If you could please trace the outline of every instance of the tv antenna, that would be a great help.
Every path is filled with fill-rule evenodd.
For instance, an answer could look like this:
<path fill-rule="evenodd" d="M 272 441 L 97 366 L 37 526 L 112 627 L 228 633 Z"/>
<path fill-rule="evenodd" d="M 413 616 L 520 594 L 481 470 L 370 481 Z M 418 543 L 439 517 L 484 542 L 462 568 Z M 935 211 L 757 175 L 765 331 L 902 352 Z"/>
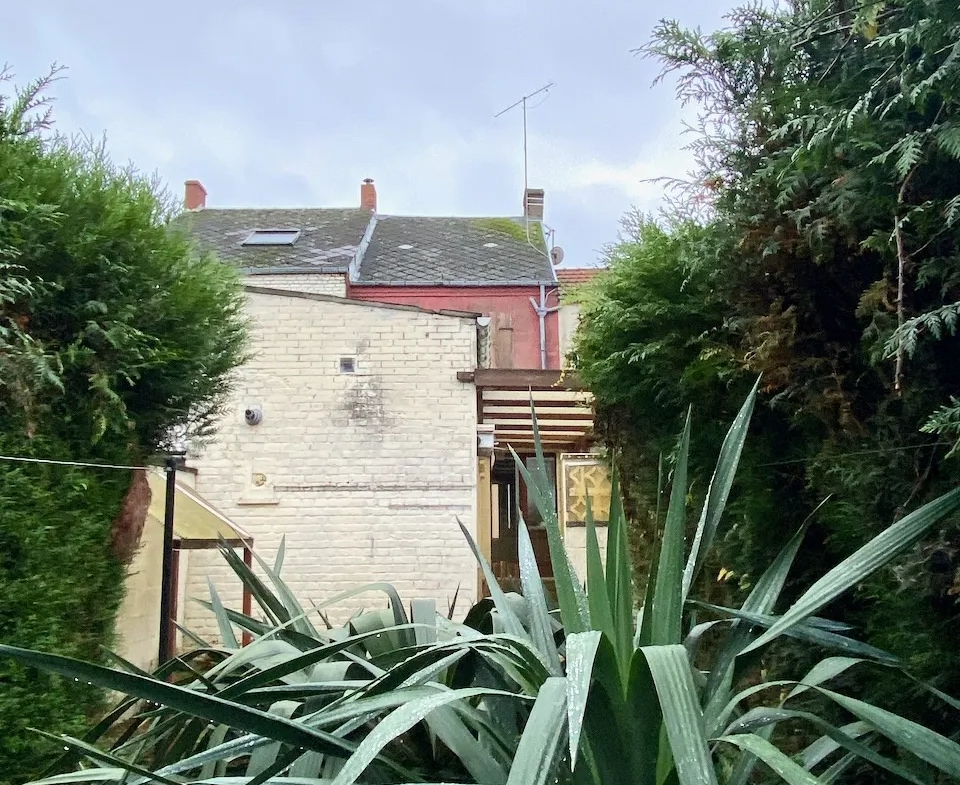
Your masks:
<path fill-rule="evenodd" d="M 528 170 L 527 117 L 527 104 L 528 100 L 542 93 L 547 93 L 555 84 L 552 82 L 525 96 L 494 115 L 495 120 L 518 106 L 522 106 L 523 128 L 523 159 L 524 181 L 524 198 L 526 198 L 528 187 Z"/>

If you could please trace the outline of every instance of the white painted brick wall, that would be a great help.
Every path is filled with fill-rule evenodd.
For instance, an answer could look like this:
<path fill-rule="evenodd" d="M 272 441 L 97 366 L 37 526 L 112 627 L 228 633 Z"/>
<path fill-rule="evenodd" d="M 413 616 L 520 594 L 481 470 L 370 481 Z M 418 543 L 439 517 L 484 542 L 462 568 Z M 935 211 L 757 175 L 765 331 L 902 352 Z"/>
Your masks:
<path fill-rule="evenodd" d="M 196 490 L 255 538 L 257 551 L 271 564 L 282 535 L 287 537 L 283 576 L 302 603 L 320 602 L 370 581 L 388 581 L 397 588 L 406 605 L 414 597 L 434 598 L 443 604 L 460 588 L 458 605 L 463 611 L 474 601 L 477 568 L 455 518 L 476 532 L 476 397 L 474 386 L 457 381 L 456 372 L 475 368 L 477 330 L 473 320 L 349 301 L 250 293 L 248 310 L 255 323 L 254 361 L 242 369 L 230 407 L 216 439 L 193 464 L 198 470 Z M 189 560 L 187 595 L 206 598 L 208 574 L 229 606 L 240 608 L 239 584 L 216 552 L 192 551 Z M 187 605 L 186 625 L 206 638 L 217 639 L 213 616 L 196 603 Z M 359 608 L 386 607 L 383 595 L 368 594 L 340 604 L 330 615 L 340 621 Z M 262 406 L 263 422 L 253 428 L 245 423 L 244 409 Z M 340 357 L 355 357 L 357 374 L 340 374 Z M 254 473 L 267 477 L 263 487 L 253 487 Z"/>
<path fill-rule="evenodd" d="M 564 541 L 572 564 L 581 582 L 586 582 L 586 528 L 582 526 L 567 526 L 564 532 Z M 605 562 L 607 539 L 607 526 L 598 526 L 596 530 L 598 543 L 601 551 L 601 558 Z"/>
<path fill-rule="evenodd" d="M 342 297 L 346 297 L 346 279 L 344 274 L 304 273 L 293 273 L 289 274 L 261 274 L 247 275 L 246 283 L 252 286 Z"/>
<path fill-rule="evenodd" d="M 564 364 L 568 365 L 569 356 L 573 348 L 573 343 L 580 319 L 580 305 L 575 303 L 565 303 L 559 309 L 558 318 L 560 351 Z"/>

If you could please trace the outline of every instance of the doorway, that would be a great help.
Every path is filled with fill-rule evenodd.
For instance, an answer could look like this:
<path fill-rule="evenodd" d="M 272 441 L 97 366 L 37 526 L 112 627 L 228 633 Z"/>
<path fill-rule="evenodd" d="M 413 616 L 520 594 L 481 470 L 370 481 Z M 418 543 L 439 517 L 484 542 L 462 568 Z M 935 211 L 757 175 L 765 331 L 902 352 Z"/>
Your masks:
<path fill-rule="evenodd" d="M 496 460 L 491 472 L 491 567 L 503 591 L 520 591 L 521 586 L 519 560 L 519 529 L 521 517 L 526 523 L 538 568 L 546 590 L 552 594 L 554 584 L 547 537 L 547 531 L 539 511 L 533 503 L 521 474 L 511 455 Z M 557 464 L 556 455 L 547 455 L 545 459 L 548 474 L 552 482 L 554 499 L 557 491 L 556 474 Z M 536 460 L 534 456 L 520 455 L 521 459 L 530 472 L 534 470 Z"/>

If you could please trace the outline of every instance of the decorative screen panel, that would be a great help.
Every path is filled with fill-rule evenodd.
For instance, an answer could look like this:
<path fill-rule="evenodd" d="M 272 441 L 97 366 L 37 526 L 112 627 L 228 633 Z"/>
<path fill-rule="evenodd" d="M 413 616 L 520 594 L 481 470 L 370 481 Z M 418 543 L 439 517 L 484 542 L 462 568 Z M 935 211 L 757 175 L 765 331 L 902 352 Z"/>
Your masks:
<path fill-rule="evenodd" d="M 563 518 L 566 526 L 585 526 L 587 498 L 589 494 L 594 520 L 598 524 L 604 525 L 608 522 L 611 497 L 611 482 L 609 470 L 604 461 L 592 456 L 563 456 Z"/>

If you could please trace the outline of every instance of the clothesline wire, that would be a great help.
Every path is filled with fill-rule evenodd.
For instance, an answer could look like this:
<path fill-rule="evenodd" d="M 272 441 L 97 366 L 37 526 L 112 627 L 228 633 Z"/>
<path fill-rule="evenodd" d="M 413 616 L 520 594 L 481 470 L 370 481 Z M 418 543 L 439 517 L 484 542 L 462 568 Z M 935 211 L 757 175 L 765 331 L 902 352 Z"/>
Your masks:
<path fill-rule="evenodd" d="M 161 466 L 141 466 L 118 464 L 112 464 L 81 461 L 73 461 L 45 459 L 22 456 L 18 456 L 0 455 L 0 460 L 28 463 L 65 466 L 105 469 L 122 470 L 143 470 L 161 468 Z"/>
<path fill-rule="evenodd" d="M 133 465 L 100 463 L 89 461 L 72 461 L 36 458 L 23 456 L 0 455 L 0 460 L 28 463 L 77 467 L 118 470 L 143 470 L 163 468 L 159 465 Z M 940 442 L 856 451 L 834 455 L 838 458 L 871 454 L 878 454 L 915 449 L 944 446 L 951 446 L 952 442 Z M 810 459 L 803 458 L 770 463 L 761 464 L 760 467 L 769 467 L 800 463 L 803 463 Z"/>
<path fill-rule="evenodd" d="M 947 446 L 951 446 L 955 443 L 948 441 L 939 441 L 941 442 L 925 443 L 895 447 L 883 448 L 855 451 L 826 456 L 840 458 L 873 454 L 882 454 L 901 451 L 934 447 Z M 779 466 L 791 464 L 804 463 L 813 459 L 807 458 L 801 458 L 770 463 L 760 464 L 758 468 Z"/>

